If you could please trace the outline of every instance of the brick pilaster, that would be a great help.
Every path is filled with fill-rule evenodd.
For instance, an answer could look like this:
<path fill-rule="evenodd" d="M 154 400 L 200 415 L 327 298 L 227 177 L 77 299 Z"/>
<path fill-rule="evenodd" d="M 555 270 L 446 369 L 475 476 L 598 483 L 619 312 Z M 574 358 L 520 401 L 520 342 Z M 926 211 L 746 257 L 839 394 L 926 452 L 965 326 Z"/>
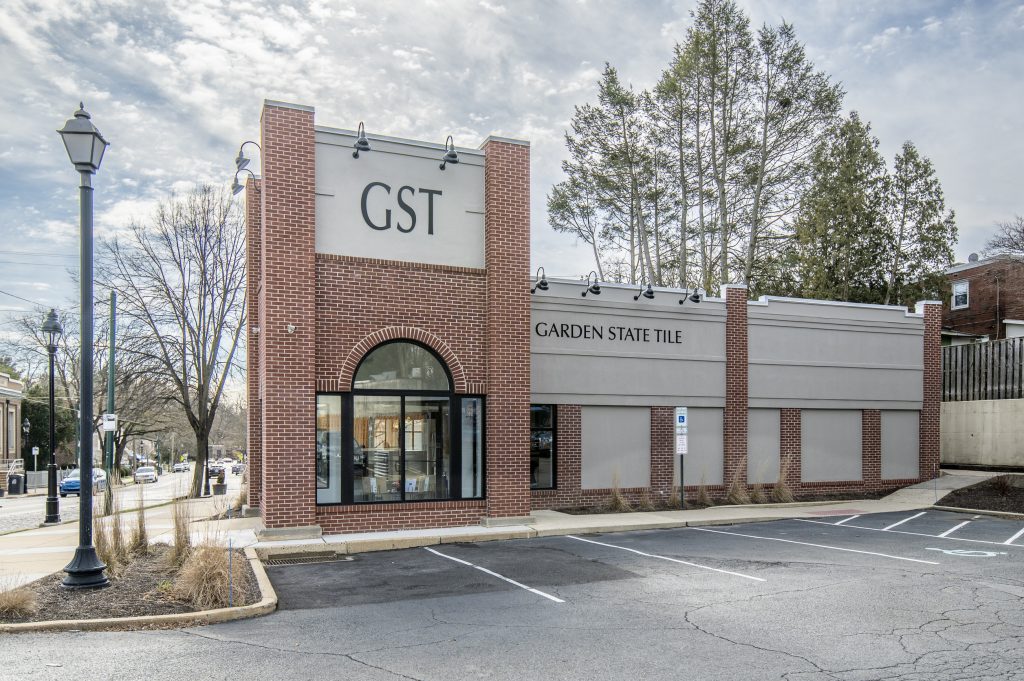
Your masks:
<path fill-rule="evenodd" d="M 675 409 L 671 407 L 651 407 L 651 443 L 650 478 L 651 496 L 654 501 L 668 500 L 677 481 L 673 479 L 673 469 L 675 453 L 675 444 L 674 440 L 675 426 L 674 420 Z"/>
<path fill-rule="evenodd" d="M 248 463 L 246 473 L 248 484 L 247 504 L 252 508 L 260 505 L 262 485 L 262 438 L 259 384 L 259 353 L 258 334 L 253 333 L 260 323 L 258 303 L 260 286 L 261 216 L 261 192 L 260 183 L 250 177 L 246 184 L 246 222 L 247 314 L 246 344 L 247 382 L 247 445 Z"/>
<path fill-rule="evenodd" d="M 490 138 L 481 146 L 486 155 L 484 175 L 486 247 L 487 403 L 487 517 L 527 516 L 530 511 L 529 475 L 530 327 L 529 259 L 530 255 L 530 151 L 529 145 Z"/>
<path fill-rule="evenodd" d="M 747 318 L 747 289 L 745 285 L 732 284 L 724 287 L 726 300 L 726 389 L 724 419 L 724 483 L 727 487 L 735 480 L 745 486 L 747 478 L 748 392 L 748 341 Z"/>
<path fill-rule="evenodd" d="M 866 490 L 881 489 L 881 411 L 876 409 L 864 409 L 862 413 L 862 479 Z"/>
<path fill-rule="evenodd" d="M 263 522 L 269 528 L 312 525 L 316 522 L 315 481 L 315 312 L 314 307 L 315 255 L 315 159 L 314 118 L 313 109 L 265 102 L 261 122 L 262 177 L 261 266 L 257 307 L 259 318 L 259 376 L 261 401 Z"/>
<path fill-rule="evenodd" d="M 940 417 L 941 395 L 941 339 L 942 303 L 938 301 L 927 301 L 917 303 L 917 311 L 924 313 L 923 352 L 923 384 L 922 407 L 919 423 L 919 456 L 920 476 L 922 480 L 928 480 L 937 476 L 940 458 Z"/>
<path fill-rule="evenodd" d="M 797 408 L 781 408 L 780 413 L 780 480 L 784 480 L 791 490 L 797 490 L 801 484 L 802 472 L 802 433 L 801 410 Z"/>

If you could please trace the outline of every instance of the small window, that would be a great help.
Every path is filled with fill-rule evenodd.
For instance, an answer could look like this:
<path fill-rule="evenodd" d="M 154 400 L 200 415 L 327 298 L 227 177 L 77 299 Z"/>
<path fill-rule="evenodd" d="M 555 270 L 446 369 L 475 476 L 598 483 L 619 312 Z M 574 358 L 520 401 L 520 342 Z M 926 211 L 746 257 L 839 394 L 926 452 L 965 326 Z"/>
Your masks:
<path fill-rule="evenodd" d="M 531 489 L 550 489 L 555 488 L 555 407 L 551 405 L 531 405 Z"/>
<path fill-rule="evenodd" d="M 969 282 L 965 281 L 962 281 L 953 283 L 953 290 L 951 310 L 967 308 L 969 305 Z"/>
<path fill-rule="evenodd" d="M 353 389 L 418 390 L 449 391 L 450 387 L 447 372 L 435 356 L 428 350 L 422 346 L 406 342 L 391 342 L 378 347 L 363 359 L 357 371 L 353 384 Z"/>

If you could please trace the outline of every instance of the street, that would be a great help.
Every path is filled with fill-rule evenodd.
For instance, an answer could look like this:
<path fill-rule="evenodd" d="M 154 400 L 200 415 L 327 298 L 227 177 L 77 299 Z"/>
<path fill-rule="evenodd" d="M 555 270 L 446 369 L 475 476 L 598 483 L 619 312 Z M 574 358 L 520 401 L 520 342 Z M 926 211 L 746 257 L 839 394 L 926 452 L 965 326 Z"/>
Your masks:
<path fill-rule="evenodd" d="M 280 599 L 280 611 L 266 618 L 185 630 L 17 635 L 6 638 L 3 679 L 177 679 L 186 665 L 204 678 L 233 678 L 241 674 L 278 679 L 634 679 L 764 680 L 810 681 L 1024 679 L 1024 585 L 1019 578 L 1024 556 L 1024 523 L 974 515 L 919 511 L 757 523 L 437 546 L 348 556 L 329 562 L 267 566 Z"/>

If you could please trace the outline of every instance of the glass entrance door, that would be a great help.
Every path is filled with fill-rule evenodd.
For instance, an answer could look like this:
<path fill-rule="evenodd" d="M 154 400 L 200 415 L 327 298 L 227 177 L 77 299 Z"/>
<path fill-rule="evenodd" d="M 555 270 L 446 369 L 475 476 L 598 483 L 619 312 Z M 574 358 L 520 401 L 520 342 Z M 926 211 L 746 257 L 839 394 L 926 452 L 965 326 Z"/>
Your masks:
<path fill-rule="evenodd" d="M 404 432 L 405 479 L 404 486 L 406 500 L 440 499 L 450 498 L 450 415 L 448 398 L 420 397 L 405 397 Z"/>

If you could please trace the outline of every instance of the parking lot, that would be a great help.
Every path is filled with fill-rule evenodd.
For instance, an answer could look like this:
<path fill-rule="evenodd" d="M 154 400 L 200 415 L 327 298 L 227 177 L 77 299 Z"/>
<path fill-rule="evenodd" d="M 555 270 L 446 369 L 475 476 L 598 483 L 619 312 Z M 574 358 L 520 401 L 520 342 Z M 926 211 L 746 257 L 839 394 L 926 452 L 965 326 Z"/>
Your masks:
<path fill-rule="evenodd" d="M 892 679 L 1024 679 L 1024 522 L 932 510 L 734 525 L 437 546 L 349 556 L 337 561 L 269 566 L 267 570 L 280 596 L 280 611 L 270 617 L 184 631 L 117 634 L 78 634 L 85 655 L 113 676 L 174 677 L 169 666 L 147 663 L 147 653 L 202 665 L 216 678 L 249 668 L 270 678 L 421 679 L 782 679 L 793 681 Z M 48 636 L 36 635 L 9 638 L 17 678 L 65 678 L 66 668 L 40 671 Z M 103 654 L 107 646 L 127 646 L 139 653 L 110 667 Z M 225 645 L 237 654 L 225 665 Z"/>

